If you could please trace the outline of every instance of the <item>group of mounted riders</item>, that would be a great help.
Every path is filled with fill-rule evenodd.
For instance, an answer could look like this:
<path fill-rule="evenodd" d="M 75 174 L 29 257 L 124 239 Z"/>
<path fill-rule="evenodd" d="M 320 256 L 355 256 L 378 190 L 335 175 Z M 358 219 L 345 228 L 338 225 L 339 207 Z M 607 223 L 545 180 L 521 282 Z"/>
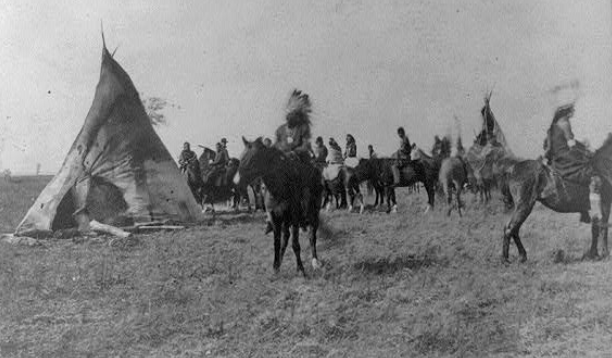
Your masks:
<path fill-rule="evenodd" d="M 267 137 L 263 142 L 268 147 L 274 147 L 283 152 L 290 158 L 314 165 L 320 169 L 324 179 L 329 180 L 334 178 L 342 167 L 353 167 L 357 165 L 357 144 L 353 135 L 347 134 L 344 152 L 336 140 L 330 137 L 326 146 L 322 137 L 317 137 L 311 147 L 310 121 L 303 118 L 292 118 L 288 115 L 287 121 L 276 130 L 275 144 Z M 571 129 L 570 119 L 574 113 L 574 105 L 570 104 L 557 109 L 544 144 L 546 164 L 554 169 L 557 177 L 574 184 L 588 187 L 593 176 L 592 168 L 589 164 L 592 154 L 583 143 L 576 141 Z M 214 156 L 210 155 L 207 160 L 206 173 L 202 168 L 202 181 L 223 185 L 230 181 L 225 175 L 230 159 L 227 149 L 227 140 L 223 137 L 216 145 Z M 398 149 L 392 156 L 391 170 L 393 179 L 393 188 L 400 185 L 402 167 L 411 163 L 411 154 L 413 147 L 403 127 L 398 127 L 397 132 L 399 141 Z M 179 164 L 181 171 L 185 172 L 190 164 L 199 159 L 186 141 L 179 157 Z M 432 155 L 442 157 L 450 156 L 451 144 L 447 137 L 442 139 L 436 136 Z M 475 139 L 475 143 L 482 145 L 500 146 L 490 128 L 485 126 Z M 585 209 L 581 211 L 581 221 L 588 222 L 589 198 L 582 203 Z M 368 158 L 378 158 L 371 143 L 368 147 Z M 555 192 L 554 182 L 544 188 L 543 196 L 550 192 Z M 454 155 L 461 156 L 466 152 L 461 148 Z"/>

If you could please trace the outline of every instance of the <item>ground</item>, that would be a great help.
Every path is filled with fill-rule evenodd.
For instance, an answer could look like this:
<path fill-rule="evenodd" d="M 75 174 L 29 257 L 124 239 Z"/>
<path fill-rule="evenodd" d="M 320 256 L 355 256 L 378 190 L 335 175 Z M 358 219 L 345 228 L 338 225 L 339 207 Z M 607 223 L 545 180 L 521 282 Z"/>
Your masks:
<path fill-rule="evenodd" d="M 612 293 L 610 261 L 580 261 L 590 244 L 590 228 L 579 224 L 577 215 L 558 215 L 538 205 L 521 232 L 530 260 L 519 265 L 515 245 L 511 245 L 511 265 L 501 265 L 501 232 L 507 215 L 498 196 L 488 205 L 477 204 L 468 193 L 466 215 L 446 217 L 440 208 L 424 215 L 426 193 L 412 194 L 402 190 L 398 191 L 399 214 L 368 211 L 362 215 L 340 211 L 322 214 L 327 225 L 317 246 L 324 268 L 314 273 L 310 265 L 310 251 L 306 234 L 302 239 L 302 253 L 309 279 L 297 274 L 292 250 L 288 250 L 279 274 L 272 273 L 273 249 L 271 236 L 264 236 L 263 214 L 218 215 L 216 221 L 177 232 L 158 232 L 122 240 L 100 237 L 47 240 L 38 248 L 0 243 L 0 357 L 449 357 L 603 357 L 612 355 Z M 22 177 L 10 182 L 0 180 L 0 229 L 11 232 L 49 178 Z"/>

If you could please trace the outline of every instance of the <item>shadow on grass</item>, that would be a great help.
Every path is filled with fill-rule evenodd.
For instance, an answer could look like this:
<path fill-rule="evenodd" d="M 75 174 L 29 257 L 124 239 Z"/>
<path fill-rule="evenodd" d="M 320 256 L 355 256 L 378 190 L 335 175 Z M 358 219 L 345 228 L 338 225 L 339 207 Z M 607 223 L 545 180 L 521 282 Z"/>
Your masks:
<path fill-rule="evenodd" d="M 264 214 L 260 212 L 255 212 L 251 213 L 243 212 L 239 213 L 231 212 L 216 212 L 214 225 L 229 225 L 247 223 L 258 223 L 262 225 L 262 232 L 264 225 Z M 212 220 L 212 215 L 208 213 L 209 217 Z"/>
<path fill-rule="evenodd" d="M 435 254 L 425 254 L 423 255 L 406 255 L 394 258 L 368 258 L 353 265 L 354 270 L 379 275 L 390 275 L 405 269 L 413 270 L 414 271 L 433 266 L 447 266 L 448 264 L 447 260 L 438 258 Z"/>

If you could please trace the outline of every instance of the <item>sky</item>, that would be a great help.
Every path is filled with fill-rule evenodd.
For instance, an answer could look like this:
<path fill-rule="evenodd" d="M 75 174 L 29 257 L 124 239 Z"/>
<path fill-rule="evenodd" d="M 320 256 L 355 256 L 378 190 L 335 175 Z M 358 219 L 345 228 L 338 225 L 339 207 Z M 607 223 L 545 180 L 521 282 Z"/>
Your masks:
<path fill-rule="evenodd" d="M 606 0 L 443 0 L 422 1 L 382 0 L 288 1 L 284 0 L 166 1 L 59 1 L 43 6 L 36 0 L 0 0 L 0 170 L 10 169 L 14 173 L 34 173 L 39 162 L 43 173 L 56 173 L 82 125 L 92 101 L 99 77 L 102 42 L 99 29 L 102 21 L 107 44 L 144 97 L 162 97 L 174 105 L 163 110 L 168 122 L 155 128 L 169 150 L 177 158 L 184 141 L 211 147 L 222 137 L 227 137 L 230 155 L 237 157 L 243 148 L 241 137 L 273 136 L 275 128 L 284 122 L 284 106 L 294 87 L 309 93 L 313 103 L 314 136 L 334 137 L 343 145 L 347 132 L 356 137 L 359 156 L 367 156 L 367 144 L 372 144 L 380 155 L 390 154 L 399 146 L 395 129 L 402 125 L 412 141 L 429 150 L 435 134 L 461 133 L 464 144 L 471 144 L 481 124 L 480 112 L 485 94 L 492 90 L 491 106 L 514 153 L 530 159 L 541 154 L 544 135 L 557 105 L 576 99 L 576 113 L 573 123 L 574 134 L 598 147 L 612 127 L 612 4 Z M 459 118 L 460 130 L 453 119 Z"/>

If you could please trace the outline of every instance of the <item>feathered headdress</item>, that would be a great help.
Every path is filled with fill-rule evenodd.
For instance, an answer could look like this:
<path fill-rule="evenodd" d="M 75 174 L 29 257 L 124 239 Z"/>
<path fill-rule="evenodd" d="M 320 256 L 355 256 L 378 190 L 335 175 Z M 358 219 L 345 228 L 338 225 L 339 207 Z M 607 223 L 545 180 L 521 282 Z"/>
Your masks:
<path fill-rule="evenodd" d="M 295 89 L 288 100 L 286 112 L 287 111 L 286 119 L 289 128 L 305 125 L 309 128 L 311 124 L 310 115 L 312 111 L 312 105 L 308 94 L 302 92 L 302 91 Z"/>

